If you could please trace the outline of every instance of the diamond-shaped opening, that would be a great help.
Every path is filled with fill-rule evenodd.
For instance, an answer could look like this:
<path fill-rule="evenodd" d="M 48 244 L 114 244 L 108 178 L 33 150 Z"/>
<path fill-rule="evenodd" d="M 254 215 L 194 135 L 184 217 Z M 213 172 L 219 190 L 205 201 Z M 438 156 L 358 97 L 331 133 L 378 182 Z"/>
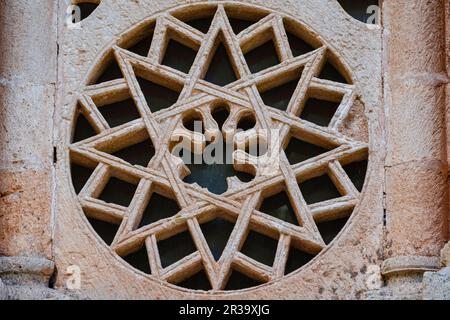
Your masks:
<path fill-rule="evenodd" d="M 285 191 L 283 191 L 270 197 L 265 198 L 261 205 L 259 211 L 270 215 L 284 221 L 298 226 L 299 224 L 294 210 L 291 204 L 288 196 Z"/>
<path fill-rule="evenodd" d="M 128 98 L 128 99 L 121 101 L 109 104 L 104 105 L 98 108 L 105 119 L 112 128 L 132 121 L 141 117 L 132 98 Z"/>
<path fill-rule="evenodd" d="M 127 255 L 127 256 L 122 257 L 126 262 L 134 268 L 143 272 L 147 274 L 151 274 L 151 268 L 149 262 L 148 254 L 145 245 L 144 245 L 136 251 Z"/>
<path fill-rule="evenodd" d="M 162 63 L 164 65 L 166 65 L 183 72 L 187 74 L 191 68 L 194 62 L 197 52 L 191 48 L 180 43 L 180 42 L 170 39 L 166 49 Z"/>
<path fill-rule="evenodd" d="M 98 84 L 106 82 L 123 78 L 123 75 L 121 70 L 117 62 L 117 61 L 112 53 L 111 53 L 107 55 L 105 67 L 103 68 L 101 73 L 94 80 L 91 84 Z"/>
<path fill-rule="evenodd" d="M 218 104 L 220 105 L 215 106 L 212 111 L 211 114 L 214 119 L 218 125 L 220 131 L 222 128 L 224 124 L 228 118 L 230 114 L 229 108 L 227 105 L 223 104 Z"/>
<path fill-rule="evenodd" d="M 129 206 L 134 195 L 137 187 L 134 185 L 124 181 L 118 179 L 114 177 L 111 177 L 99 197 L 99 199 L 109 203 L 120 205 L 124 207 L 128 207 Z"/>
<path fill-rule="evenodd" d="M 95 10 L 98 6 L 99 4 L 94 3 L 87 1 L 85 2 L 78 2 L 76 5 L 79 7 L 80 11 L 80 17 L 81 21 L 85 19 L 91 15 Z"/>
<path fill-rule="evenodd" d="M 315 48 L 308 43 L 302 39 L 293 34 L 294 33 L 287 32 L 287 35 L 291 50 L 294 57 L 300 56 L 307 53 L 315 50 Z"/>
<path fill-rule="evenodd" d="M 336 220 L 319 223 L 317 226 L 320 232 L 325 243 L 328 244 L 335 238 L 346 224 L 348 221 L 348 217 Z"/>
<path fill-rule="evenodd" d="M 312 204 L 321 202 L 341 197 L 341 195 L 332 181 L 328 175 L 326 174 L 319 177 L 314 178 L 300 183 L 299 186 L 305 200 L 308 204 Z"/>
<path fill-rule="evenodd" d="M 349 177 L 354 184 L 357 190 L 361 192 L 363 188 L 367 171 L 368 162 L 367 160 L 363 160 L 363 161 L 354 162 L 347 165 L 343 167 Z"/>
<path fill-rule="evenodd" d="M 245 275 L 240 272 L 233 270 L 228 280 L 225 290 L 240 290 L 258 286 L 262 283 L 258 281 Z"/>
<path fill-rule="evenodd" d="M 204 133 L 205 131 L 203 120 L 203 118 L 200 112 L 194 111 L 190 111 L 184 115 L 183 120 L 183 126 L 188 130 L 194 132 L 200 133 Z"/>
<path fill-rule="evenodd" d="M 207 72 L 203 80 L 210 82 L 219 86 L 225 86 L 231 83 L 237 81 L 238 77 L 235 71 L 231 62 L 230 57 L 226 48 L 224 44 L 220 42 L 212 58 Z"/>
<path fill-rule="evenodd" d="M 300 118 L 318 125 L 321 126 L 327 127 L 330 123 L 336 112 L 341 102 L 336 102 L 319 99 L 311 98 L 307 100 L 307 101 L 301 114 Z"/>
<path fill-rule="evenodd" d="M 289 274 L 297 270 L 306 264 L 315 257 L 314 256 L 314 255 L 309 254 L 299 250 L 293 247 L 291 247 L 289 251 L 288 259 L 287 260 L 285 270 L 285 275 Z"/>
<path fill-rule="evenodd" d="M 245 58 L 249 67 L 251 72 L 254 73 L 267 69 L 280 63 L 280 62 L 273 40 L 269 40 L 260 46 L 256 47 L 256 48 L 245 54 Z"/>
<path fill-rule="evenodd" d="M 210 283 L 207 275 L 204 269 L 203 269 L 198 272 L 189 278 L 176 285 L 178 286 L 193 290 L 197 290 L 208 291 L 212 289 L 212 287 Z"/>
<path fill-rule="evenodd" d="M 375 12 L 368 10 L 369 7 L 375 5 L 379 8 L 382 8 L 379 4 L 379 0 L 361 0 L 357 1 L 351 0 L 338 0 L 343 9 L 350 15 L 354 18 L 362 22 L 367 23 L 369 19 Z"/>
<path fill-rule="evenodd" d="M 202 18 L 198 19 L 195 19 L 187 21 L 185 21 L 185 23 L 198 30 L 206 34 L 209 30 L 212 22 L 213 17 L 211 16 L 209 17 Z"/>
<path fill-rule="evenodd" d="M 107 245 L 111 245 L 118 230 L 119 226 L 116 225 L 111 223 L 91 218 L 88 218 L 88 220 L 95 231 L 103 240 Z"/>
<path fill-rule="evenodd" d="M 250 230 L 247 237 L 245 242 L 241 250 L 242 253 L 255 260 L 272 267 L 277 249 L 278 241 L 264 235 L 260 233 Z"/>
<path fill-rule="evenodd" d="M 213 220 L 202 224 L 201 227 L 203 233 L 213 255 L 216 261 L 219 260 L 225 248 L 231 234 L 234 228 L 234 224 L 220 217 L 218 217 Z"/>
<path fill-rule="evenodd" d="M 87 168 L 83 166 L 78 165 L 74 163 L 71 163 L 71 172 L 72 182 L 75 190 L 77 194 L 79 194 L 83 188 L 94 171 L 93 169 Z"/>
<path fill-rule="evenodd" d="M 95 130 L 87 119 L 82 113 L 78 111 L 78 113 L 77 117 L 72 141 L 73 143 L 81 141 L 87 139 L 96 135 L 97 134 Z"/>
<path fill-rule="evenodd" d="M 245 131 L 253 129 L 256 125 L 256 119 L 254 115 L 255 114 L 247 114 L 240 119 L 237 125 L 237 129 L 239 129 Z"/>
<path fill-rule="evenodd" d="M 164 109 L 168 108 L 177 102 L 180 92 L 166 87 L 148 80 L 141 77 L 137 77 L 140 87 L 145 97 L 147 104 L 152 112 L 157 112 Z"/>
<path fill-rule="evenodd" d="M 302 162 L 320 155 L 324 153 L 331 151 L 329 150 L 317 145 L 312 144 L 294 137 L 292 137 L 288 145 L 285 150 L 286 155 L 289 161 L 292 165 Z"/>
<path fill-rule="evenodd" d="M 149 34 L 143 38 L 144 39 L 138 41 L 130 47 L 127 50 L 137 54 L 144 57 L 147 57 L 150 50 L 150 49 L 154 34 L 152 30 L 145 32 Z"/>
<path fill-rule="evenodd" d="M 318 78 L 332 81 L 341 83 L 345 83 L 347 84 L 350 82 L 346 80 L 345 76 L 340 73 L 336 68 L 336 67 L 332 65 L 329 61 L 327 61 L 320 74 Z"/>
<path fill-rule="evenodd" d="M 180 260 L 189 255 L 197 251 L 196 247 L 188 230 L 178 234 L 167 239 L 158 241 L 158 247 L 161 260 L 162 267 L 165 268 Z"/>
<path fill-rule="evenodd" d="M 120 150 L 112 154 L 114 156 L 126 161 L 132 165 L 139 165 L 145 167 L 147 167 L 150 161 L 155 154 L 155 149 L 151 140 L 147 138 L 145 141 L 141 142 Z"/>
<path fill-rule="evenodd" d="M 286 111 L 290 101 L 297 87 L 300 77 L 295 79 L 276 87 L 260 93 L 263 100 L 266 105 L 280 110 L 282 111 Z"/>
<path fill-rule="evenodd" d="M 171 217 L 177 214 L 180 210 L 178 203 L 174 200 L 154 191 L 145 210 L 139 225 L 139 228 L 149 225 L 157 221 Z"/>

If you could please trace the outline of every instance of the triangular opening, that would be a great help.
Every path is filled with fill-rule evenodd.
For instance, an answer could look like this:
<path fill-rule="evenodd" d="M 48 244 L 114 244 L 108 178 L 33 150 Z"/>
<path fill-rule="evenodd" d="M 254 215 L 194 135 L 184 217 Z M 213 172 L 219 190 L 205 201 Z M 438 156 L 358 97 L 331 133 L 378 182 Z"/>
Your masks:
<path fill-rule="evenodd" d="M 139 41 L 131 47 L 127 49 L 127 50 L 137 54 L 144 57 L 147 57 L 150 50 L 151 45 L 153 38 L 153 32 L 150 32 L 148 36 L 144 37 L 143 39 Z"/>
<path fill-rule="evenodd" d="M 90 218 L 88 218 L 89 221 L 91 225 L 95 231 L 103 240 L 107 245 L 111 245 L 118 230 L 118 226 L 110 223 Z"/>
<path fill-rule="evenodd" d="M 136 185 L 131 184 L 113 177 L 109 179 L 109 180 L 99 197 L 99 199 L 109 203 L 120 205 L 124 207 L 128 207 L 129 206 L 134 195 L 136 190 Z"/>
<path fill-rule="evenodd" d="M 297 87 L 300 77 L 297 78 L 282 85 L 266 91 L 261 93 L 261 97 L 266 105 L 280 110 L 282 111 L 286 111 L 290 101 Z"/>
<path fill-rule="evenodd" d="M 203 268 L 202 270 L 198 272 L 194 275 L 180 283 L 177 284 L 178 286 L 189 289 L 193 290 L 197 290 L 208 291 L 212 289 L 212 287 L 206 274 Z"/>
<path fill-rule="evenodd" d="M 71 163 L 71 173 L 72 181 L 76 194 L 79 194 L 83 188 L 94 171 L 93 169 L 88 168 L 78 165 L 74 163 Z"/>
<path fill-rule="evenodd" d="M 321 126 L 327 127 L 330 123 L 336 112 L 340 104 L 339 102 L 335 102 L 318 99 L 311 98 L 307 100 L 301 115 L 300 118 L 318 125 Z"/>
<path fill-rule="evenodd" d="M 95 10 L 98 6 L 99 4 L 92 3 L 88 2 L 82 2 L 76 4 L 80 9 L 80 17 L 81 21 L 85 19 L 91 15 Z"/>
<path fill-rule="evenodd" d="M 201 228 L 203 233 L 213 255 L 216 261 L 219 260 L 225 248 L 229 238 L 234 228 L 234 224 L 222 218 L 219 217 L 211 221 L 203 224 L 202 223 Z"/>
<path fill-rule="evenodd" d="M 367 171 L 368 162 L 367 160 L 363 160 L 363 161 L 354 162 L 343 167 L 349 177 L 355 186 L 357 190 L 361 192 L 363 188 Z"/>
<path fill-rule="evenodd" d="M 184 45 L 172 39 L 170 39 L 163 59 L 162 64 L 171 67 L 187 74 L 188 74 L 193 64 L 197 54 L 197 52 L 191 48 Z"/>
<path fill-rule="evenodd" d="M 152 141 L 148 139 L 142 142 L 141 142 L 120 150 L 112 154 L 114 156 L 126 161 L 132 165 L 139 165 L 145 167 L 147 167 L 150 161 L 155 154 L 155 150 Z"/>
<path fill-rule="evenodd" d="M 77 116 L 75 128 L 72 142 L 74 143 L 87 139 L 96 135 L 97 133 L 92 126 L 85 116 L 80 112 L 78 112 L 78 116 Z"/>
<path fill-rule="evenodd" d="M 113 80 L 122 79 L 123 75 L 121 70 L 115 58 L 113 56 L 108 63 L 106 67 L 100 76 L 94 81 L 93 80 L 93 84 L 98 84 Z"/>
<path fill-rule="evenodd" d="M 315 257 L 314 256 L 296 249 L 292 246 L 289 251 L 288 259 L 287 260 L 285 270 L 285 275 L 287 275 L 297 270 L 306 264 L 311 260 Z"/>
<path fill-rule="evenodd" d="M 263 212 L 279 219 L 297 226 L 299 225 L 296 215 L 288 197 L 285 191 L 283 191 L 275 195 L 264 199 L 259 211 Z"/>
<path fill-rule="evenodd" d="M 124 257 L 122 257 L 127 263 L 136 269 L 137 269 L 147 274 L 151 274 L 151 269 L 150 267 L 148 255 L 145 245 L 144 244 L 139 250 Z"/>
<path fill-rule="evenodd" d="M 164 240 L 158 241 L 158 247 L 160 255 L 162 267 L 165 268 L 180 260 L 189 255 L 197 251 L 195 245 L 189 232 L 187 231 L 181 233 Z"/>
<path fill-rule="evenodd" d="M 321 202 L 341 197 L 341 195 L 327 173 L 325 175 L 305 181 L 299 184 L 302 194 L 307 204 L 312 204 Z"/>
<path fill-rule="evenodd" d="M 254 21 L 241 19 L 235 18 L 229 18 L 229 21 L 234 33 L 237 35 L 243 31 L 248 28 L 256 22 Z"/>
<path fill-rule="evenodd" d="M 241 250 L 242 253 L 255 260 L 268 266 L 272 266 L 274 261 L 278 245 L 278 241 L 254 231 L 250 230 L 247 237 L 245 242 Z"/>
<path fill-rule="evenodd" d="M 180 209 L 176 201 L 154 192 L 151 197 L 149 202 L 144 212 L 141 220 L 139 226 L 139 228 L 149 225 L 162 219 L 166 219 L 175 215 L 180 211 Z"/>
<path fill-rule="evenodd" d="M 226 48 L 222 42 L 220 42 L 219 46 L 218 46 L 210 63 L 209 68 L 204 79 L 205 80 L 219 86 L 225 86 L 236 81 L 238 78 L 234 70 L 228 53 Z"/>
<path fill-rule="evenodd" d="M 262 283 L 241 273 L 235 270 L 233 270 L 230 276 L 226 286 L 225 290 L 240 290 L 258 286 Z"/>
<path fill-rule="evenodd" d="M 318 78 L 332 81 L 341 83 L 345 83 L 347 84 L 348 82 L 344 76 L 330 63 L 328 61 L 323 68 Z"/>
<path fill-rule="evenodd" d="M 171 89 L 152 82 L 140 77 L 137 77 L 140 87 L 144 95 L 146 100 L 149 107 L 152 112 L 157 112 L 167 108 L 171 106 L 177 102 L 180 92 L 175 91 Z"/>
<path fill-rule="evenodd" d="M 295 137 L 292 137 L 286 149 L 285 148 L 285 153 L 289 161 L 292 165 L 302 162 L 320 155 L 324 153 L 331 151 L 324 148 L 304 141 L 299 139 Z"/>
<path fill-rule="evenodd" d="M 262 45 L 256 48 L 245 54 L 245 58 L 249 67 L 251 72 L 254 73 L 267 69 L 280 63 L 276 49 L 273 40 L 269 40 Z"/>
<path fill-rule="evenodd" d="M 317 226 L 321 234 L 324 241 L 327 245 L 333 241 L 333 240 L 339 233 L 346 224 L 348 220 L 348 217 L 342 219 L 336 220 L 320 223 Z"/>
<path fill-rule="evenodd" d="M 112 104 L 104 105 L 98 108 L 101 113 L 105 119 L 112 128 L 132 121 L 141 117 L 137 109 L 133 99 L 130 98 L 123 101 L 117 102 Z"/>
<path fill-rule="evenodd" d="M 300 38 L 295 35 L 291 33 L 287 32 L 288 39 L 292 53 L 294 57 L 300 56 L 307 53 L 315 50 L 316 49 Z"/>
<path fill-rule="evenodd" d="M 209 30 L 212 23 L 213 17 L 208 17 L 206 18 L 196 19 L 188 21 L 185 21 L 185 23 L 198 30 L 206 34 Z"/>

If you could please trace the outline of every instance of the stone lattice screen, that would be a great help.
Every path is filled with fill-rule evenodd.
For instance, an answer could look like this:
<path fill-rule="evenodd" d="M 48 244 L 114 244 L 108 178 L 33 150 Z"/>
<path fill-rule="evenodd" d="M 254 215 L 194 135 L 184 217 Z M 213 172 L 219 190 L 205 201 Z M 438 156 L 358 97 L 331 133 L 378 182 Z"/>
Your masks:
<path fill-rule="evenodd" d="M 262 6 L 256 1 L 209 2 L 178 6 L 171 2 L 144 1 L 139 12 L 132 3 L 105 1 L 82 23 L 80 30 L 65 30 L 61 50 L 62 75 L 70 81 L 58 91 L 62 102 L 57 180 L 59 187 L 56 244 L 58 274 L 57 285 L 64 286 L 64 269 L 75 264 L 82 270 L 84 292 L 92 296 L 181 297 L 210 294 L 252 297 L 263 296 L 273 297 L 282 289 L 284 295 L 311 297 L 324 291 L 320 275 L 355 283 L 352 289 L 355 295 L 367 286 L 365 266 L 376 261 L 383 216 L 382 201 L 376 196 L 379 158 L 375 151 L 379 148 L 380 56 L 380 30 L 356 21 L 346 14 L 335 1 L 320 0 L 291 3 L 272 1 Z M 214 179 L 206 177 L 209 168 L 187 164 L 171 153 L 174 137 L 199 138 L 204 148 L 206 136 L 225 133 L 232 146 L 234 165 L 216 168 Z M 274 139 L 259 132 L 276 132 L 280 147 L 267 149 L 264 154 L 251 154 L 246 146 L 256 136 L 267 141 Z M 205 131 L 196 131 L 190 126 L 193 120 L 201 121 Z M 330 12 L 328 22 L 320 19 L 320 10 Z M 350 266 L 360 268 L 360 273 L 346 273 Z M 363 186 L 368 158 L 369 173 Z M 248 291 L 233 290 L 256 287 Z"/>

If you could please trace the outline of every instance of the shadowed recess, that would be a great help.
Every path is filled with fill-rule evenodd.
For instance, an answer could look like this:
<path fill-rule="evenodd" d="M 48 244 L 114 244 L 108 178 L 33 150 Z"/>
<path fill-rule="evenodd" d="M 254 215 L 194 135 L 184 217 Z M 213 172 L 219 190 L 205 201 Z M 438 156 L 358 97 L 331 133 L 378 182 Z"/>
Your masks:
<path fill-rule="evenodd" d="M 298 221 L 293 208 L 292 207 L 288 196 L 285 191 L 283 191 L 275 195 L 264 199 L 259 211 L 270 215 L 284 221 L 295 225 L 299 225 Z"/>
<path fill-rule="evenodd" d="M 119 226 L 106 222 L 90 218 L 88 218 L 88 220 L 95 231 L 103 240 L 107 245 L 111 245 L 112 241 L 113 241 L 116 234 Z"/>
<path fill-rule="evenodd" d="M 147 251 L 145 245 L 139 249 L 139 250 L 124 257 L 122 257 L 126 262 L 136 269 L 137 269 L 147 274 L 151 274 L 151 268 L 150 268 L 148 256 Z"/>
<path fill-rule="evenodd" d="M 108 182 L 104 189 L 99 197 L 99 199 L 104 201 L 108 203 L 118 204 L 124 207 L 128 207 L 133 197 L 137 187 L 134 185 L 118 179 L 113 176 Z"/>
<path fill-rule="evenodd" d="M 180 209 L 176 201 L 154 192 L 151 197 L 149 202 L 144 212 L 141 220 L 139 226 L 139 228 L 149 225 L 157 221 L 171 217 L 177 214 L 180 210 Z"/>
<path fill-rule="evenodd" d="M 80 112 L 77 118 L 74 133 L 72 142 L 74 143 L 87 139 L 96 135 L 97 133 L 89 122 L 84 115 Z"/>
<path fill-rule="evenodd" d="M 81 21 L 85 19 L 91 15 L 95 10 L 98 6 L 99 4 L 92 3 L 88 2 L 82 2 L 75 4 L 80 8 L 81 20 Z"/>
<path fill-rule="evenodd" d="M 209 68 L 204 79 L 205 80 L 219 86 L 225 86 L 231 83 L 236 81 L 238 78 L 234 70 L 232 65 L 227 51 L 223 43 L 220 43 L 210 63 Z"/>
<path fill-rule="evenodd" d="M 140 87 L 145 97 L 147 104 L 152 112 L 157 112 L 161 110 L 165 109 L 171 106 L 177 102 L 180 93 L 171 89 L 152 82 L 147 80 L 140 77 L 137 77 Z"/>
<path fill-rule="evenodd" d="M 348 218 L 345 218 L 337 220 L 320 223 L 317 226 L 323 238 L 324 242 L 328 245 L 339 233 L 346 224 L 348 220 Z"/>
<path fill-rule="evenodd" d="M 229 21 L 234 33 L 237 35 L 241 32 L 248 28 L 256 22 L 254 21 L 241 19 L 233 18 L 229 18 Z"/>
<path fill-rule="evenodd" d="M 208 17 L 206 18 L 196 19 L 188 21 L 185 21 L 185 23 L 198 30 L 206 34 L 208 32 L 212 22 L 213 17 Z"/>
<path fill-rule="evenodd" d="M 338 108 L 341 103 L 311 98 L 307 100 L 307 101 L 301 114 L 300 118 L 318 125 L 321 126 L 327 127 L 330 123 Z"/>
<path fill-rule="evenodd" d="M 245 58 L 249 67 L 251 72 L 254 73 L 267 69 L 280 63 L 276 49 L 274 44 L 272 40 L 271 40 L 245 54 Z"/>
<path fill-rule="evenodd" d="M 145 167 L 147 167 L 150 161 L 155 154 L 155 150 L 153 145 L 150 139 L 148 139 L 142 142 L 123 149 L 116 152 L 112 154 L 114 156 L 126 161 L 132 165 L 139 165 Z"/>
<path fill-rule="evenodd" d="M 220 131 L 221 130 L 224 124 L 228 118 L 230 114 L 229 108 L 225 105 L 217 105 L 213 110 L 211 114 L 214 119 L 218 125 Z"/>
<path fill-rule="evenodd" d="M 194 62 L 197 52 L 194 50 L 170 38 L 162 63 L 164 65 L 166 65 L 183 72 L 188 74 L 190 69 Z"/>
<path fill-rule="evenodd" d="M 274 261 L 275 256 L 278 244 L 278 241 L 256 232 L 251 229 L 241 250 L 242 253 L 255 260 L 268 266 L 272 266 Z"/>
<path fill-rule="evenodd" d="M 188 130 L 194 132 L 203 133 L 206 131 L 205 130 L 202 117 L 200 113 L 196 112 L 195 113 L 191 113 L 184 117 L 183 120 L 183 126 Z"/>
<path fill-rule="evenodd" d="M 105 82 L 119 79 L 123 78 L 123 75 L 121 70 L 115 58 L 113 56 L 107 64 L 106 68 L 105 69 L 97 78 L 97 79 L 90 84 L 99 84 Z"/>
<path fill-rule="evenodd" d="M 379 4 L 379 0 L 357 0 L 359 1 L 351 0 L 338 0 L 343 9 L 350 15 L 354 18 L 362 22 L 367 23 L 369 18 L 374 15 L 374 11 L 368 10 L 370 6 L 375 5 L 380 8 Z"/>
<path fill-rule="evenodd" d="M 327 62 L 323 68 L 318 78 L 332 81 L 341 83 L 345 83 L 347 84 L 349 83 L 346 79 L 331 63 Z"/>
<path fill-rule="evenodd" d="M 325 174 L 325 175 L 305 181 L 299 184 L 300 189 L 305 200 L 308 204 L 312 204 L 341 197 L 341 195 L 328 175 L 329 174 Z"/>
<path fill-rule="evenodd" d="M 246 115 L 240 119 L 237 125 L 237 129 L 242 129 L 240 130 L 247 131 L 253 129 L 256 125 L 256 120 L 254 115 Z"/>
<path fill-rule="evenodd" d="M 285 275 L 289 274 L 297 270 L 306 264 L 311 260 L 315 257 L 314 256 L 296 249 L 292 246 L 289 251 L 288 259 L 287 260 L 285 270 Z"/>
<path fill-rule="evenodd" d="M 302 162 L 320 155 L 324 153 L 331 151 L 316 145 L 311 144 L 302 140 L 292 137 L 285 151 L 287 157 L 289 161 L 292 165 Z"/>
<path fill-rule="evenodd" d="M 282 85 L 266 91 L 261 93 L 261 97 L 266 105 L 280 110 L 285 112 L 298 84 L 300 78 L 296 78 L 298 79 L 293 80 Z"/>
<path fill-rule="evenodd" d="M 234 224 L 224 219 L 219 217 L 209 222 L 202 224 L 201 227 L 203 233 L 213 255 L 217 262 L 220 258 L 231 234 L 234 228 Z"/>
<path fill-rule="evenodd" d="M 160 255 L 162 267 L 165 268 L 182 259 L 192 253 L 196 252 L 197 250 L 190 234 L 187 230 L 184 232 L 176 235 L 164 240 L 158 241 L 158 247 Z"/>
<path fill-rule="evenodd" d="M 291 33 L 287 32 L 288 39 L 292 53 L 294 57 L 300 56 L 307 53 L 315 50 L 316 49 L 300 38 L 295 35 Z"/>
<path fill-rule="evenodd" d="M 147 58 L 151 45 L 153 38 L 153 31 L 150 31 L 148 36 L 144 37 L 143 39 L 139 41 L 131 47 L 127 49 L 127 50 Z"/>
<path fill-rule="evenodd" d="M 71 175 L 74 188 L 76 192 L 76 194 L 79 194 L 83 188 L 94 171 L 93 169 L 88 168 L 72 163 L 71 164 Z"/>
<path fill-rule="evenodd" d="M 262 283 L 245 275 L 235 270 L 233 270 L 230 276 L 227 284 L 225 290 L 240 290 L 253 287 L 258 286 Z"/>
<path fill-rule="evenodd" d="M 141 117 L 137 109 L 133 99 L 130 98 L 123 101 L 115 103 L 102 106 L 98 108 L 101 113 L 110 126 L 112 128 L 132 121 Z"/>
<path fill-rule="evenodd" d="M 363 188 L 367 171 L 368 161 L 366 160 L 362 160 L 364 161 L 355 162 L 347 165 L 343 167 L 349 177 L 354 184 L 357 190 L 361 192 Z"/>
<path fill-rule="evenodd" d="M 196 274 L 180 283 L 176 284 L 178 286 L 193 290 L 197 290 L 208 291 L 212 289 L 212 288 L 206 273 L 205 272 L 203 268 L 202 270 L 196 273 Z"/>

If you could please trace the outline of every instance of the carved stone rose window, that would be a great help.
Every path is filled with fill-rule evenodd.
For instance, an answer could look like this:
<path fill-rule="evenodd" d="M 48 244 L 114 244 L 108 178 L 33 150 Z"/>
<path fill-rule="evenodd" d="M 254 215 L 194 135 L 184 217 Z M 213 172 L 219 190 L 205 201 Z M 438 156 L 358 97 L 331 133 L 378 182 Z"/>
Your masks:
<path fill-rule="evenodd" d="M 297 270 L 321 253 L 342 229 L 358 204 L 364 181 L 368 155 L 367 126 L 355 78 L 333 49 L 308 27 L 290 17 L 261 7 L 229 3 L 176 8 L 151 17 L 125 31 L 93 66 L 78 98 L 69 151 L 73 185 L 80 207 L 93 230 L 129 268 L 154 279 L 181 287 L 208 291 L 237 290 L 275 281 Z M 224 144 L 232 144 L 231 164 L 188 164 L 172 153 L 176 138 L 199 139 L 202 150 L 207 146 L 209 136 L 220 133 L 227 138 Z M 262 152 L 252 153 L 248 148 L 249 141 L 260 132 L 266 132 L 265 141 L 278 141 Z M 195 130 L 193 120 L 201 121 L 203 130 Z"/>

